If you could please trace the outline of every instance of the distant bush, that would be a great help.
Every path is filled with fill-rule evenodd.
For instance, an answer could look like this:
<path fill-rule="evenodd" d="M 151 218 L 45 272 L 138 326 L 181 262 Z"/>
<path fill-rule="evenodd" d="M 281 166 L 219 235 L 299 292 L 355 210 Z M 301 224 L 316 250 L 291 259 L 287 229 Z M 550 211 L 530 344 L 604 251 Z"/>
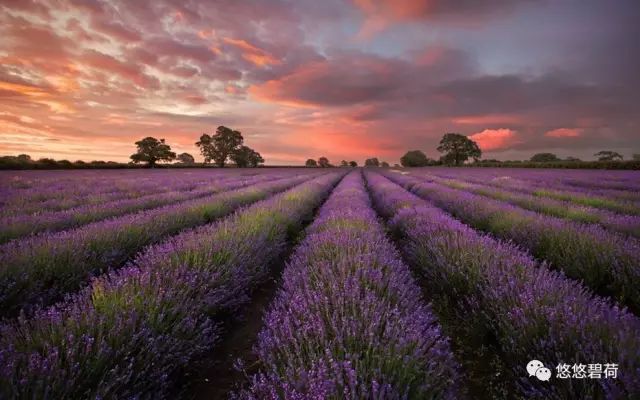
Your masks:
<path fill-rule="evenodd" d="M 379 167 L 380 165 L 378 158 L 374 157 L 372 158 L 366 159 L 364 164 L 366 168 L 367 167 Z"/>
<path fill-rule="evenodd" d="M 418 150 L 412 150 L 404 154 L 400 159 L 402 166 L 407 167 L 420 167 L 432 165 L 435 165 L 435 161 L 428 158 L 422 151 Z"/>
<path fill-rule="evenodd" d="M 555 154 L 551 153 L 538 153 L 534 155 L 533 155 L 530 160 L 532 162 L 553 162 L 562 161 Z"/>
<path fill-rule="evenodd" d="M 123 163 L 111 161 L 103 161 L 99 160 L 88 162 L 79 160 L 72 162 L 68 160 L 56 160 L 49 158 L 44 158 L 37 160 L 33 160 L 27 155 L 23 154 L 18 156 L 0 156 L 0 170 L 26 170 L 35 169 L 39 170 L 46 169 L 136 169 L 147 167 L 143 165 L 138 165 L 131 163 Z M 202 163 L 196 163 L 191 165 L 179 164 L 156 165 L 156 167 L 160 168 L 203 167 Z"/>

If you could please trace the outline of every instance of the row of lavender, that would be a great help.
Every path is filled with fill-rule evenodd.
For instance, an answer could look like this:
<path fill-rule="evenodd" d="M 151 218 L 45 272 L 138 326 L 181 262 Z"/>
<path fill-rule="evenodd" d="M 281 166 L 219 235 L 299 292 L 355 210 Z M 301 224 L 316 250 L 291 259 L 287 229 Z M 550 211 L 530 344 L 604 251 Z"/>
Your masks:
<path fill-rule="evenodd" d="M 90 286 L 58 306 L 40 311 L 33 318 L 7 322 L 0 329 L 0 398 L 26 399 L 39 398 L 160 398 L 168 396 L 167 388 L 176 376 L 203 352 L 209 350 L 221 335 L 220 314 L 231 314 L 240 305 L 247 301 L 253 287 L 268 276 L 269 264 L 281 254 L 290 235 L 300 231 L 301 225 L 323 201 L 341 177 L 342 173 L 328 173 L 304 183 L 269 199 L 259 202 L 223 220 L 176 236 L 141 253 L 130 266 L 95 279 Z"/>
<path fill-rule="evenodd" d="M 596 187 L 588 187 L 586 181 L 580 186 L 566 184 L 561 177 L 566 172 L 548 171 L 543 177 L 538 177 L 530 171 L 515 173 L 511 170 L 507 172 L 502 169 L 502 174 L 497 175 L 488 171 L 481 171 L 471 168 L 455 172 L 450 169 L 433 169 L 413 171 L 413 174 L 420 175 L 426 174 L 453 179 L 463 179 L 469 182 L 490 186 L 531 195 L 540 198 L 548 198 L 567 202 L 572 204 L 605 210 L 617 213 L 633 215 L 640 215 L 640 192 L 632 189 L 640 179 L 640 171 L 625 171 L 625 179 L 612 189 L 597 188 L 598 182 L 606 182 L 610 180 L 604 175 L 591 171 L 592 175 L 589 182 Z"/>
<path fill-rule="evenodd" d="M 450 175 L 453 173 L 479 179 L 487 180 L 505 178 L 507 177 L 511 180 L 538 184 L 563 190 L 571 190 L 595 193 L 601 193 L 608 197 L 618 195 L 622 198 L 629 196 L 639 199 L 638 194 L 640 190 L 640 171 L 583 170 L 565 170 L 518 168 L 467 168 L 463 170 L 447 168 L 428 168 L 429 173 Z"/>
<path fill-rule="evenodd" d="M 276 172 L 284 174 L 284 170 L 275 170 L 261 171 L 236 169 L 220 170 L 198 169 L 194 170 L 132 170 L 110 171 L 48 171 L 0 171 L 0 215 L 4 216 L 62 210 L 79 206 L 161 193 L 172 190 L 193 190 L 199 186 L 223 177 L 234 178 L 249 177 L 253 175 Z"/>
<path fill-rule="evenodd" d="M 588 289 L 539 263 L 515 246 L 478 233 L 432 205 L 378 174 L 367 172 L 366 177 L 377 209 L 386 217 L 391 219 L 390 225 L 399 237 L 405 259 L 419 272 L 434 302 L 434 308 L 448 332 L 455 332 L 452 338 L 461 352 L 461 358 L 476 361 L 475 371 L 483 371 L 480 381 L 485 388 L 491 385 L 491 380 L 499 380 L 507 386 L 502 388 L 508 397 L 543 398 L 547 399 L 592 398 L 626 399 L 640 397 L 640 319 L 603 298 L 593 295 Z M 546 383 L 527 376 L 525 367 L 531 359 L 539 360 L 552 369 L 559 364 L 615 363 L 619 365 L 618 379 L 552 379 Z M 519 230 L 528 225 L 517 223 Z M 487 199 L 474 199 L 480 204 Z M 466 197 L 461 192 L 455 196 Z M 465 208 L 465 203 L 455 206 Z"/>
<path fill-rule="evenodd" d="M 499 238 L 512 241 L 530 251 L 535 257 L 550 262 L 552 267 L 562 270 L 569 277 L 580 280 L 597 293 L 612 297 L 636 313 L 640 312 L 640 245 L 637 240 L 612 233 L 596 225 L 578 223 L 568 220 L 540 214 L 513 205 L 461 190 L 451 188 L 428 180 L 395 173 L 386 173 L 389 178 L 448 212 L 455 217 L 477 229 L 488 232 Z"/>
<path fill-rule="evenodd" d="M 617 213 L 593 207 L 579 205 L 566 201 L 521 192 L 484 184 L 472 182 L 462 179 L 441 178 L 434 175 L 425 175 L 425 178 L 450 187 L 463 190 L 509 203 L 526 209 L 553 216 L 584 223 L 594 223 L 602 226 L 612 231 L 635 237 L 640 239 L 640 215 L 629 215 Z"/>
<path fill-rule="evenodd" d="M 392 244 L 387 240 L 384 230 L 371 206 L 360 172 L 353 172 L 342 181 L 322 208 L 283 273 L 283 284 L 265 319 L 265 325 L 256 346 L 262 371 L 252 377 L 252 386 L 238 396 L 247 399 L 431 399 L 459 398 L 458 366 L 433 314 L 423 302 L 420 290 Z"/>
<path fill-rule="evenodd" d="M 65 294 L 78 290 L 93 276 L 122 265 L 144 247 L 183 230 L 208 223 L 235 210 L 240 207 L 265 198 L 272 194 L 289 188 L 309 178 L 309 174 L 273 180 L 266 177 L 266 181 L 235 190 L 229 190 L 237 187 L 238 182 L 230 181 L 215 194 L 166 206 L 96 222 L 72 230 L 44 234 L 13 241 L 0 246 L 0 299 L 0 317 L 14 316 L 21 310 L 28 311 L 38 306 L 49 305 L 58 300 Z"/>
<path fill-rule="evenodd" d="M 166 191 L 131 197 L 131 193 L 127 193 L 123 198 L 97 203 L 90 203 L 62 210 L 44 211 L 33 214 L 16 213 L 11 215 L 0 216 L 0 244 L 21 237 L 45 231 L 52 232 L 71 228 L 92 222 L 129 213 L 176 203 L 183 201 L 207 196 L 220 191 L 247 186 L 268 179 L 282 178 L 284 174 L 266 174 L 247 176 L 247 177 L 222 174 L 214 174 L 212 179 L 202 182 L 190 182 L 188 186 L 178 180 L 163 183 Z"/>

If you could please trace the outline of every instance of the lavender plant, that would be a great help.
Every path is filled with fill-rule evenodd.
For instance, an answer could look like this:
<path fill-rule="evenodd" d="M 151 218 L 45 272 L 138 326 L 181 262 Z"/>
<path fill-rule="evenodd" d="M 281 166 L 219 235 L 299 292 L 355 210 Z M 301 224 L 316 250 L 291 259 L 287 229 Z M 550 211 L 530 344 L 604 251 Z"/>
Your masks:
<path fill-rule="evenodd" d="M 430 399 L 460 398 L 458 367 L 448 343 L 429 307 L 423 303 L 420 290 L 385 233 L 369 203 L 360 172 L 353 172 L 342 181 L 325 204 L 284 271 L 282 287 L 265 318 L 265 325 L 260 335 L 256 350 L 262 370 L 251 378 L 251 387 L 237 395 L 244 399 Z"/>
<path fill-rule="evenodd" d="M 389 175 L 392 180 L 398 182 L 419 196 L 429 200 L 455 217 L 477 229 L 483 230 L 503 239 L 510 240 L 527 249 L 536 257 L 549 261 L 554 268 L 561 269 L 567 276 L 582 281 L 597 293 L 613 297 L 636 313 L 640 312 L 640 247 L 638 240 L 614 234 L 598 226 L 581 224 L 525 210 L 508 204 L 412 177 L 395 174 Z"/>
<path fill-rule="evenodd" d="M 544 176 L 538 176 L 530 170 L 514 170 L 510 169 L 508 173 L 503 169 L 496 171 L 481 169 L 465 169 L 464 174 L 454 174 L 449 170 L 430 170 L 428 175 L 436 175 L 442 178 L 454 178 L 459 179 L 462 175 L 465 181 L 473 183 L 487 185 L 531 195 L 541 199 L 550 198 L 592 208 L 596 208 L 622 214 L 640 215 L 640 198 L 633 188 L 640 177 L 636 171 L 625 171 L 624 179 L 617 184 L 615 189 L 608 189 L 598 188 L 597 183 L 610 180 L 610 170 L 608 175 L 598 174 L 593 171 L 588 171 L 588 177 L 584 176 L 584 180 L 588 180 L 592 186 L 587 186 L 586 182 L 580 186 L 574 186 L 563 183 L 563 179 L 558 177 L 567 173 L 560 174 L 556 171 L 548 171 Z"/>
<path fill-rule="evenodd" d="M 488 197 L 547 215 L 563 218 L 578 222 L 599 224 L 609 230 L 640 238 L 640 216 L 620 214 L 591 207 L 574 205 L 570 202 L 500 189 L 486 185 L 471 183 L 455 179 L 440 179 L 436 177 L 430 177 L 435 182 L 453 188 Z"/>
<path fill-rule="evenodd" d="M 267 276 L 270 262 L 280 255 L 290 235 L 301 229 L 301 224 L 326 197 L 343 174 L 325 174 L 266 200 L 261 201 L 223 220 L 179 235 L 140 254 L 130 266 L 95 279 L 92 285 L 56 307 L 41 310 L 31 319 L 23 318 L 0 326 L 0 397 L 15 399 L 50 398 L 146 398 L 161 399 L 169 396 L 168 390 L 179 372 L 205 350 L 210 349 L 221 335 L 220 313 L 233 314 L 249 297 L 252 288 Z"/>
<path fill-rule="evenodd" d="M 138 197 L 121 199 L 97 204 L 88 204 L 60 211 L 44 212 L 33 214 L 22 214 L 0 217 L 0 244 L 21 237 L 45 231 L 50 232 L 64 230 L 97 221 L 130 213 L 159 207 L 208 196 L 220 192 L 248 186 L 263 181 L 275 180 L 282 175 L 266 175 L 244 179 L 235 177 L 231 179 L 225 178 L 198 186 L 189 191 L 181 190 L 150 194 Z"/>
<path fill-rule="evenodd" d="M 390 220 L 390 226 L 400 235 L 404 257 L 422 274 L 424 283 L 432 295 L 438 312 L 446 316 L 442 321 L 455 330 L 465 332 L 457 339 L 464 343 L 473 342 L 476 347 L 466 352 L 473 357 L 477 348 L 491 346 L 504 367 L 499 371 L 503 380 L 510 381 L 513 392 L 507 394 L 508 398 L 572 399 L 586 398 L 628 399 L 640 396 L 640 319 L 608 300 L 595 295 L 578 282 L 567 279 L 559 272 L 549 270 L 545 264 L 539 264 L 515 246 L 478 233 L 427 202 L 404 190 L 383 176 L 368 172 L 366 176 L 377 209 Z M 618 363 L 619 374 L 617 379 L 552 379 L 547 383 L 528 376 L 525 366 L 533 358 L 552 368 L 561 363 Z"/>
<path fill-rule="evenodd" d="M 309 178 L 305 175 L 277 180 L 197 199 L 98 222 L 73 230 L 41 235 L 10 242 L 0 246 L 0 299 L 0 316 L 14 316 L 22 309 L 28 311 L 39 305 L 49 305 L 62 298 L 64 294 L 78 290 L 94 276 L 113 268 L 120 266 L 144 247 L 185 229 L 208 223 L 243 206 L 265 198 L 272 194 L 289 188 Z"/>

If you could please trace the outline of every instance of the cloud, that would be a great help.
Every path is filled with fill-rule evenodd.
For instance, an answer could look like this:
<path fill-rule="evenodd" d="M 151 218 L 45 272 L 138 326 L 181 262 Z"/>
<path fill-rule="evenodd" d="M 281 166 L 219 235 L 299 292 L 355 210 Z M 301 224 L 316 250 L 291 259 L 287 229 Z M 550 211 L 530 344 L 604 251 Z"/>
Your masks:
<path fill-rule="evenodd" d="M 267 66 L 279 63 L 279 60 L 275 58 L 264 50 L 257 47 L 251 44 L 244 40 L 240 39 L 235 39 L 226 37 L 222 39 L 225 43 L 229 44 L 241 50 L 243 58 L 248 61 L 259 67 Z"/>
<path fill-rule="evenodd" d="M 582 129 L 574 128 L 560 128 L 552 130 L 545 132 L 545 136 L 549 137 L 560 138 L 570 138 L 579 137 L 582 133 Z"/>
<path fill-rule="evenodd" d="M 436 81 L 449 79 L 463 75 L 468 71 L 468 63 L 462 52 L 439 48 L 439 55 L 428 62 L 413 63 L 406 60 L 387 58 L 355 51 L 334 53 L 321 60 L 303 64 L 289 74 L 252 87 L 251 93 L 260 99 L 291 104 L 323 106 L 345 106 L 365 103 L 388 102 L 414 96 L 429 95 L 429 89 Z"/>
<path fill-rule="evenodd" d="M 358 35 L 362 38 L 368 38 L 394 24 L 405 22 L 442 19 L 443 18 L 467 25 L 476 25 L 480 20 L 492 15 L 502 15 L 509 12 L 520 3 L 536 2 L 536 0 L 476 0 L 472 1 L 464 0 L 353 0 L 354 4 L 361 10 L 365 17 L 365 20 Z"/>
<path fill-rule="evenodd" d="M 112 56 L 88 49 L 79 59 L 83 64 L 105 72 L 117 75 L 123 79 L 129 81 L 142 88 L 151 90 L 160 88 L 160 83 L 159 79 L 145 73 L 141 65 L 129 62 L 122 61 Z"/>
<path fill-rule="evenodd" d="M 503 150 L 511 147 L 519 141 L 519 139 L 516 131 L 509 129 L 503 128 L 501 129 L 487 129 L 469 136 L 473 140 L 474 140 L 483 151 L 492 151 Z"/>
<path fill-rule="evenodd" d="M 475 137 L 485 151 L 496 151 L 505 156 L 553 149 L 586 158 L 601 148 L 632 149 L 638 146 L 640 90 L 637 71 L 640 59 L 632 41 L 637 36 L 639 8 L 632 0 L 622 0 L 612 7 L 593 0 L 585 0 L 579 8 L 559 2 L 493 0 L 478 1 L 456 0 L 391 1 L 373 0 L 298 0 L 215 1 L 215 7 L 202 0 L 160 0 L 152 2 L 59 0 L 25 1 L 7 0 L 0 7 L 0 110 L 15 117 L 0 120 L 0 134 L 21 137 L 3 148 L 15 152 L 20 143 L 28 149 L 44 148 L 26 142 L 40 135 L 60 140 L 47 156 L 68 155 L 75 149 L 82 149 L 77 158 L 90 153 L 86 148 L 110 148 L 125 161 L 134 141 L 145 135 L 163 136 L 179 150 L 194 153 L 193 138 L 222 124 L 242 130 L 252 145 L 269 159 L 291 162 L 324 155 L 337 160 L 377 156 L 393 163 L 408 148 L 424 149 L 431 157 L 443 132 L 458 132 Z M 355 40 L 358 33 L 368 35 L 366 40 Z M 599 29 L 588 27 L 596 17 Z M 568 49 L 587 48 L 580 55 Z"/>

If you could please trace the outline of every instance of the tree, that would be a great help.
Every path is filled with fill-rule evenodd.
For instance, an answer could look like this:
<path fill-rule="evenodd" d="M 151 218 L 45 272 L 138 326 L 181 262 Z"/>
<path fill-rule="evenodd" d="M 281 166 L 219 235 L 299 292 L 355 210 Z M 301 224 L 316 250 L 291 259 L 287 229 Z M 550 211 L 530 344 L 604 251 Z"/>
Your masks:
<path fill-rule="evenodd" d="M 308 167 L 317 167 L 318 165 L 318 163 L 313 159 L 309 159 L 305 162 L 305 166 Z"/>
<path fill-rule="evenodd" d="M 640 161 L 640 153 L 635 153 L 632 155 L 632 159 L 635 161 Z"/>
<path fill-rule="evenodd" d="M 430 161 L 422 151 L 418 150 L 413 150 L 406 153 L 400 159 L 401 165 L 404 167 L 421 167 L 429 165 Z"/>
<path fill-rule="evenodd" d="M 381 167 L 384 168 L 389 168 L 390 166 L 388 162 L 384 161 L 383 160 L 380 164 Z"/>
<path fill-rule="evenodd" d="M 601 151 L 593 155 L 598 158 L 598 161 L 606 161 L 623 160 L 623 156 L 620 154 L 616 152 L 612 151 Z"/>
<path fill-rule="evenodd" d="M 467 159 L 472 158 L 476 160 L 480 158 L 482 153 L 477 144 L 466 136 L 456 133 L 446 133 L 441 140 L 437 150 L 442 153 L 445 153 L 441 160 L 446 163 L 450 164 L 452 163 L 457 166 L 465 162 Z"/>
<path fill-rule="evenodd" d="M 325 157 L 319 157 L 317 165 L 323 168 L 329 167 L 331 166 L 329 160 Z"/>
<path fill-rule="evenodd" d="M 359 166 L 358 165 L 356 161 L 350 161 L 349 164 L 350 166 L 355 168 L 355 167 Z"/>
<path fill-rule="evenodd" d="M 176 153 L 172 152 L 170 146 L 166 144 L 164 139 L 158 139 L 151 137 L 147 137 L 135 143 L 137 147 L 137 152 L 129 157 L 135 163 L 146 162 L 150 168 L 153 168 L 157 162 L 164 161 L 173 161 L 176 157 Z"/>
<path fill-rule="evenodd" d="M 24 163 L 28 163 L 32 161 L 31 157 L 29 155 L 25 154 L 21 154 L 16 157 L 16 158 L 18 162 Z"/>
<path fill-rule="evenodd" d="M 569 156 L 565 158 L 565 161 L 572 162 L 579 162 L 583 160 L 580 159 L 575 157 Z"/>
<path fill-rule="evenodd" d="M 378 159 L 374 157 L 375 158 L 370 158 L 365 160 L 365 167 L 376 167 L 380 166 L 380 163 Z"/>
<path fill-rule="evenodd" d="M 180 163 L 185 164 L 194 164 L 195 162 L 195 160 L 193 156 L 188 153 L 181 153 L 181 154 L 177 156 L 177 159 Z"/>
<path fill-rule="evenodd" d="M 260 153 L 252 149 L 249 150 L 251 150 L 249 156 L 248 155 L 249 166 L 253 168 L 257 167 L 265 162 L 264 158 L 262 157 Z"/>
<path fill-rule="evenodd" d="M 551 153 L 536 153 L 538 154 L 533 155 L 530 160 L 532 162 L 549 162 L 560 161 L 560 160 L 555 154 Z"/>
<path fill-rule="evenodd" d="M 211 136 L 207 134 L 203 134 L 200 139 L 196 144 L 200 149 L 202 155 L 203 155 L 205 163 L 212 161 L 214 161 L 217 166 L 224 167 L 224 164 L 234 151 L 238 149 L 243 143 L 243 139 L 242 134 L 238 131 L 233 130 L 224 126 L 219 126 L 216 131 L 215 135 Z"/>
<path fill-rule="evenodd" d="M 346 160 L 342 160 L 340 164 L 341 167 L 348 167 L 349 165 L 347 161 Z"/>
<path fill-rule="evenodd" d="M 247 146 L 240 146 L 231 153 L 230 157 L 233 162 L 239 167 L 257 167 L 260 163 L 264 163 L 264 160 L 259 153 Z"/>

